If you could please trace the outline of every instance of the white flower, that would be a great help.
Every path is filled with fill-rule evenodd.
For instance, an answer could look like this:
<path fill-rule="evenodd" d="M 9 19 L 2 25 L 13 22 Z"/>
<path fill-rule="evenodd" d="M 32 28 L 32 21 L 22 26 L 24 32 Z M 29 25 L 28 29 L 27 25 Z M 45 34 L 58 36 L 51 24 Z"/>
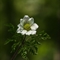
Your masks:
<path fill-rule="evenodd" d="M 17 33 L 21 33 L 23 35 L 32 35 L 36 34 L 36 30 L 39 26 L 35 23 L 34 22 L 34 18 L 29 18 L 28 14 L 27 16 L 26 14 L 23 19 L 20 19 L 20 24 L 16 25 L 18 26 Z"/>

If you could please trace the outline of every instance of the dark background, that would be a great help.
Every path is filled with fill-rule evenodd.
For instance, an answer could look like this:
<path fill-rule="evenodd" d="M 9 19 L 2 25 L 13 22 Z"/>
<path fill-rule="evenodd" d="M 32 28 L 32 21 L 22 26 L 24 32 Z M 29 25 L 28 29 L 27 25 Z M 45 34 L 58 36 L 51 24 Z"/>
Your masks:
<path fill-rule="evenodd" d="M 8 30 L 6 26 L 7 24 L 11 23 L 15 26 L 17 26 L 18 23 L 19 25 L 19 21 L 21 17 L 22 19 L 24 15 L 29 15 L 30 17 L 34 17 L 35 21 L 39 26 L 38 33 L 42 30 L 46 30 L 44 31 L 46 32 L 50 35 L 51 39 L 49 40 L 43 41 L 41 45 L 39 46 L 37 47 L 39 47 L 38 51 L 38 55 L 34 55 L 36 56 L 28 54 L 29 55 L 29 59 L 32 60 L 60 60 L 60 51 L 59 47 L 60 43 L 59 40 L 60 42 L 59 38 L 60 40 L 60 30 L 59 32 L 60 25 L 59 27 L 60 23 L 59 25 L 60 21 L 60 1 L 58 0 L 0 0 L 0 60 L 10 60 L 10 59 L 13 54 L 10 53 L 11 49 L 11 43 L 7 45 L 4 45 L 4 44 L 6 40 L 11 34 L 10 34 L 6 31 Z M 16 59 L 17 60 L 24 60 L 18 55 Z"/>

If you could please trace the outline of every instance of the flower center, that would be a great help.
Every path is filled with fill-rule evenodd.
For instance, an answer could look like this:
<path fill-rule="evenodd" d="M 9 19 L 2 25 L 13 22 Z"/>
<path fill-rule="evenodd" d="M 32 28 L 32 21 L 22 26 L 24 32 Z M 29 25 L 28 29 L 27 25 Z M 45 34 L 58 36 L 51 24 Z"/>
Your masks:
<path fill-rule="evenodd" d="M 30 24 L 28 22 L 27 24 L 23 24 L 25 25 L 23 26 L 25 30 L 30 30 Z"/>

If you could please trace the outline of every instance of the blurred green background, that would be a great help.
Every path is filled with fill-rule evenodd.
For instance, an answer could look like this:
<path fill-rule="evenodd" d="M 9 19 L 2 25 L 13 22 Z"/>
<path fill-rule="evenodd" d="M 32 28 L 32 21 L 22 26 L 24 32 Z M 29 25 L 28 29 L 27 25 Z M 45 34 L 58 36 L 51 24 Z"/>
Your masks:
<path fill-rule="evenodd" d="M 39 49 L 38 47 L 38 53 L 37 55 L 33 55 L 27 54 L 29 55 L 29 59 L 32 60 L 60 60 L 60 53 L 59 44 L 60 46 L 59 42 L 60 44 L 59 40 L 60 38 L 59 31 L 59 27 L 60 23 L 59 25 L 60 17 L 60 1 L 58 0 L 0 0 L 0 60 L 10 60 L 10 59 L 13 54 L 10 53 L 11 49 L 11 43 L 7 45 L 4 45 L 5 42 L 10 35 L 7 30 L 8 30 L 6 26 L 7 24 L 11 23 L 15 26 L 17 26 L 18 23 L 19 25 L 19 21 L 21 17 L 22 19 L 24 15 L 29 15 L 30 17 L 34 17 L 35 21 L 39 26 L 38 33 L 42 30 L 46 30 L 44 31 L 47 32 L 51 37 L 51 39 L 49 40 L 43 41 L 41 45 L 39 47 L 38 45 Z M 17 60 L 24 60 L 18 55 L 16 59 Z"/>

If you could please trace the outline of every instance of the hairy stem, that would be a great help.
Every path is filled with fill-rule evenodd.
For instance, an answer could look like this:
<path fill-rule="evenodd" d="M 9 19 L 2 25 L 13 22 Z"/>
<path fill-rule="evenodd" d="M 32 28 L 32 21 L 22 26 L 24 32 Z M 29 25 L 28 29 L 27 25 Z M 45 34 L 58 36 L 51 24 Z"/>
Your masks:
<path fill-rule="evenodd" d="M 26 36 L 26 34 L 23 38 L 23 40 L 20 46 L 19 45 L 16 51 L 12 57 L 11 60 L 14 60 L 16 57 L 18 53 L 18 52 L 24 43 Z"/>

